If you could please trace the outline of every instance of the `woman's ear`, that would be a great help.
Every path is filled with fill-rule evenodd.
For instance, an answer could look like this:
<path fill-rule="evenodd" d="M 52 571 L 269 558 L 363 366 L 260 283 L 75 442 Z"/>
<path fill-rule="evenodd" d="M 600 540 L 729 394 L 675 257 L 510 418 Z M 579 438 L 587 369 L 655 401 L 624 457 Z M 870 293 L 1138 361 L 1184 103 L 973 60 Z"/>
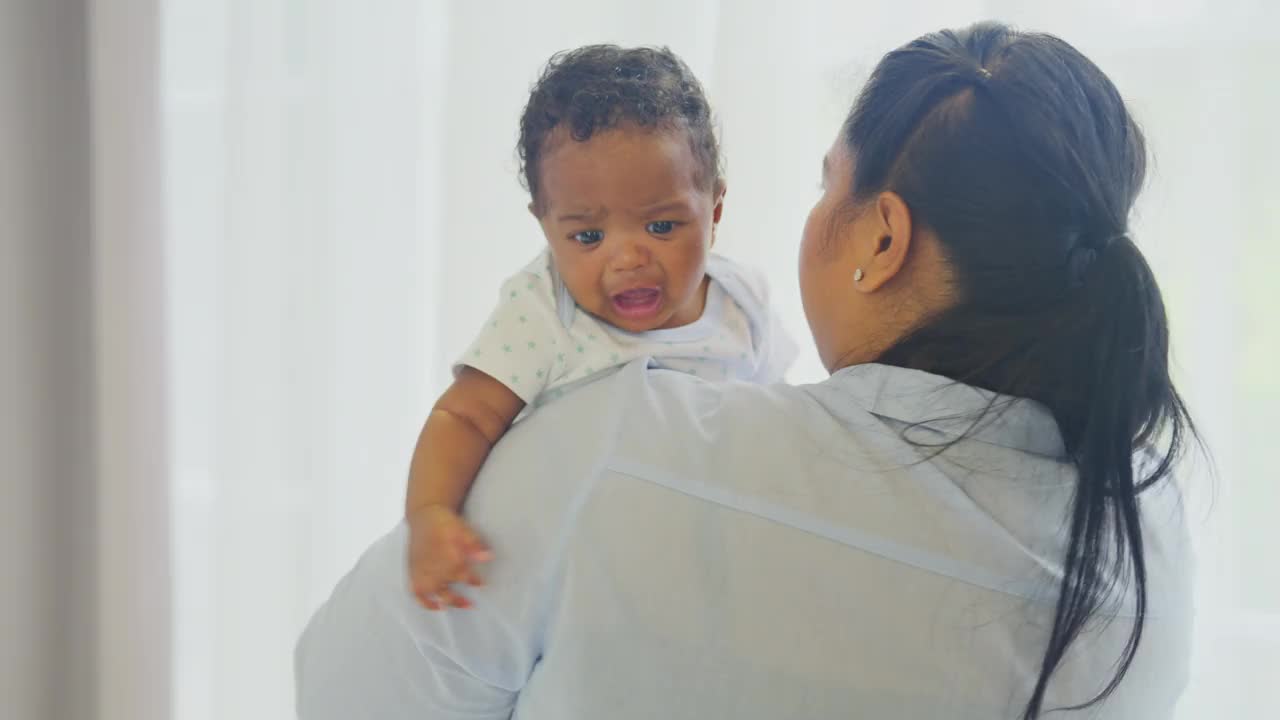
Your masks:
<path fill-rule="evenodd" d="M 859 267 L 862 271 L 862 279 L 855 284 L 857 288 L 865 292 L 874 292 L 894 278 L 905 264 L 912 240 L 912 219 L 910 209 L 898 193 L 882 192 L 876 198 L 867 218 L 873 230 L 870 247 L 862 248 Z"/>

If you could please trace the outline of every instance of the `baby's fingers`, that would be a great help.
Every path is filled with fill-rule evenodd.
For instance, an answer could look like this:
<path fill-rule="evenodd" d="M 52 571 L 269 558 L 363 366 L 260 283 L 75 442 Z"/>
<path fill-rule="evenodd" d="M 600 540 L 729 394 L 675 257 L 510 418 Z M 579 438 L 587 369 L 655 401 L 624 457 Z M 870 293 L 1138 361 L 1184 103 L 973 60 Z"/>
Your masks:
<path fill-rule="evenodd" d="M 439 610 L 442 609 L 435 593 L 419 590 L 415 590 L 414 595 L 422 605 L 429 610 Z"/>
<path fill-rule="evenodd" d="M 487 543 L 475 532 L 469 528 L 466 528 L 463 537 L 463 545 L 466 557 L 469 562 L 489 562 L 492 558 L 492 552 Z"/>
<path fill-rule="evenodd" d="M 462 561 L 450 565 L 444 585 L 459 584 L 463 584 L 474 587 L 484 584 L 475 567 L 468 562 Z"/>
<path fill-rule="evenodd" d="M 446 589 L 448 585 L 459 572 L 460 563 L 450 563 L 444 566 L 436 559 L 424 559 L 411 564 L 410 571 L 411 585 L 413 593 L 426 608 L 433 609 L 441 609 L 443 605 L 438 596 L 441 590 Z"/>
<path fill-rule="evenodd" d="M 478 587 L 484 584 L 483 580 L 473 568 L 467 567 L 458 581 L 473 587 Z"/>
<path fill-rule="evenodd" d="M 440 590 L 437 595 L 442 606 L 446 608 L 450 607 L 459 608 L 470 608 L 472 604 L 469 600 L 462 595 L 446 587 Z"/>

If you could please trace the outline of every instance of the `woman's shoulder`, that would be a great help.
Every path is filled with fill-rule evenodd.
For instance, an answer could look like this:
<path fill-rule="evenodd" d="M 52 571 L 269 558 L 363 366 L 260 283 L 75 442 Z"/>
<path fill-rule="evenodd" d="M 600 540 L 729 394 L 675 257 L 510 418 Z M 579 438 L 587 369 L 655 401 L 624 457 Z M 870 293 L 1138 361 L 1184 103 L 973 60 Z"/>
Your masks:
<path fill-rule="evenodd" d="M 761 437 L 750 443 L 751 436 L 776 437 L 808 423 L 802 416 L 819 407 L 802 388 L 783 384 L 765 385 L 743 382 L 710 382 L 684 373 L 656 367 L 642 357 L 575 387 L 572 391 L 542 406 L 517 428 L 530 434 L 578 438 L 577 444 L 605 455 L 644 454 L 652 458 L 722 449 L 743 439 L 745 445 L 761 445 Z"/>

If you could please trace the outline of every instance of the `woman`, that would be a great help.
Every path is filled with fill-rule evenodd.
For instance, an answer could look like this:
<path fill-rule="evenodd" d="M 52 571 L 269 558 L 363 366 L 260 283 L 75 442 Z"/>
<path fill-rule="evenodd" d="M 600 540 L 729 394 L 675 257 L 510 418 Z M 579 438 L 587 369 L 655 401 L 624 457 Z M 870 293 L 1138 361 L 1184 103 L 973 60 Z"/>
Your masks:
<path fill-rule="evenodd" d="M 1186 678 L 1191 613 L 1187 543 L 1169 471 L 1192 425 L 1168 375 L 1168 332 L 1159 290 L 1126 225 L 1144 175 L 1145 143 L 1113 85 L 1091 62 L 1058 38 L 980 25 L 923 37 L 882 59 L 823 164 L 825 193 L 809 217 L 801 247 L 801 288 L 812 335 L 832 378 L 809 387 L 721 386 L 635 364 L 571 395 L 514 429 L 494 452 L 471 496 L 466 513 L 492 542 L 498 558 L 471 611 L 429 615 L 405 598 L 402 528 L 375 544 L 315 617 L 298 647 L 299 709 L 301 717 L 717 717 L 1036 718 L 1053 709 L 1080 708 L 1079 717 L 1167 718 Z"/>

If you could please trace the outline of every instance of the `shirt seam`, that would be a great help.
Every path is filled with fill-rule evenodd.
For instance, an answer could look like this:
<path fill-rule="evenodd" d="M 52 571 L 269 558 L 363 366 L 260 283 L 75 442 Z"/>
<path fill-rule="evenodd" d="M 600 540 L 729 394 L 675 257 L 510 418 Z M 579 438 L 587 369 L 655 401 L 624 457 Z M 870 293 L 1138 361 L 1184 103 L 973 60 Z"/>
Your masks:
<path fill-rule="evenodd" d="M 1056 591 L 1056 583 L 1047 582 L 1048 578 L 1033 580 L 1017 580 L 1008 578 L 956 561 L 942 558 L 929 551 L 911 547 L 849 528 L 835 526 L 815 518 L 799 518 L 799 512 L 772 503 L 693 481 L 680 481 L 659 469 L 634 460 L 615 458 L 606 463 L 606 470 L 649 483 L 738 512 L 750 515 L 856 549 L 895 563 L 906 565 L 944 578 L 1039 604 L 1052 604 L 1056 599 L 1056 592 L 1046 593 L 1046 589 Z M 1107 612 L 1108 617 L 1133 618 L 1132 612 Z"/>

